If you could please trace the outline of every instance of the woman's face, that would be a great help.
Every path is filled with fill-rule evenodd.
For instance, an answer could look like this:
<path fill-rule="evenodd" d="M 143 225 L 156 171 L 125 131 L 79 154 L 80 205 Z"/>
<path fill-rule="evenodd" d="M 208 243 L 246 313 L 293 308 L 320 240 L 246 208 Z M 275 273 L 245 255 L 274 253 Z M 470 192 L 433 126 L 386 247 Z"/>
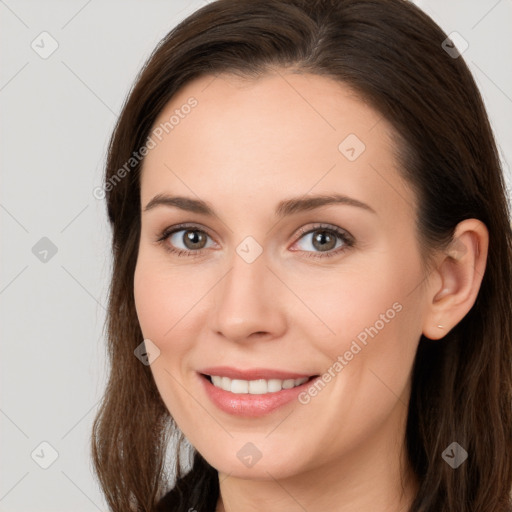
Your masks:
<path fill-rule="evenodd" d="M 141 233 L 134 289 L 137 312 L 143 334 L 161 351 L 151 365 L 156 385 L 170 413 L 193 446 L 220 472 L 244 478 L 283 478 L 344 461 L 358 462 L 388 460 L 403 442 L 412 365 L 426 312 L 422 267 L 415 229 L 416 197 L 399 176 L 388 123 L 344 85 L 322 76 L 281 72 L 246 81 L 227 75 L 201 77 L 183 87 L 157 119 L 141 177 Z M 293 388 L 300 376 L 317 378 Z M 219 389 L 201 374 L 215 375 Z"/>

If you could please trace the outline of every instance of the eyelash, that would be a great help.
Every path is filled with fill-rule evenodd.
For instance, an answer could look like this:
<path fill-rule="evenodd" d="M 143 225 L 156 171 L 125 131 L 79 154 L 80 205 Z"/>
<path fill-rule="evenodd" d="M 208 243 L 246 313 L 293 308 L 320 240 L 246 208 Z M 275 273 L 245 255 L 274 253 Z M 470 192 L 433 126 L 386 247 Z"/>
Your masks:
<path fill-rule="evenodd" d="M 328 231 L 334 233 L 345 245 L 329 252 L 322 253 L 311 251 L 297 251 L 306 253 L 306 257 L 317 258 L 322 258 L 336 256 L 347 250 L 355 245 L 355 241 L 346 231 L 331 225 L 325 224 L 318 224 L 308 228 L 300 228 L 297 234 L 297 241 L 301 239 L 304 235 L 317 231 L 322 230 Z M 206 249 L 192 250 L 176 249 L 165 243 L 170 236 L 176 232 L 189 230 L 201 232 L 212 238 L 210 234 L 205 230 L 193 224 L 180 224 L 175 226 L 164 229 L 158 236 L 157 243 L 163 245 L 165 250 L 170 253 L 179 257 L 183 256 L 194 257 L 200 257 Z"/>

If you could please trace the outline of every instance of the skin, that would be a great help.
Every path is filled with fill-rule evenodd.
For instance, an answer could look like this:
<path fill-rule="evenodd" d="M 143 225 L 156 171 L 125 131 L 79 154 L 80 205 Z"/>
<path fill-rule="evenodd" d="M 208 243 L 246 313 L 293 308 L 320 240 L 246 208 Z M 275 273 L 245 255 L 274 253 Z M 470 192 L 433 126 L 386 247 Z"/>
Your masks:
<path fill-rule="evenodd" d="M 157 345 L 161 355 L 150 365 L 158 389 L 171 415 L 193 446 L 219 471 L 220 493 L 217 511 L 302 511 L 377 512 L 407 510 L 419 485 L 405 457 L 404 434 L 413 363 L 421 333 L 437 342 L 464 317 L 475 301 L 485 267 L 489 234 L 481 222 L 471 218 L 457 225 L 455 253 L 437 252 L 434 269 L 424 273 L 415 225 L 417 199 L 409 186 L 399 175 L 389 124 L 345 85 L 325 77 L 278 69 L 247 81 L 230 75 L 200 77 L 184 86 L 164 109 L 154 125 L 166 120 L 193 95 L 199 103 L 145 158 L 141 179 L 141 234 L 134 289 L 137 312 L 143 335 Z M 221 411 L 207 398 L 195 371 L 207 366 L 228 365 L 240 368 L 261 367 L 290 370 L 312 375 L 325 373 L 365 328 L 372 326 L 397 302 L 401 308 L 307 405 L 295 401 L 261 418 L 240 418 Z M 375 212 L 345 204 L 334 204 L 277 218 L 273 213 L 278 202 L 295 196 L 340 193 L 368 204 Z M 143 211 L 156 194 L 181 195 L 210 202 L 217 216 L 208 216 L 162 205 Z M 341 239 L 326 248 L 314 244 L 313 234 L 298 234 L 298 229 L 314 230 L 319 222 L 348 231 L 355 240 L 354 246 L 327 258 L 345 243 Z M 161 243 L 155 242 L 165 228 L 184 222 L 191 223 L 206 237 L 199 257 L 180 231 Z M 355 134 L 367 147 L 355 161 L 349 161 L 337 147 L 350 134 Z M 254 238 L 264 252 L 249 264 L 235 250 L 248 235 Z M 238 459 L 237 452 L 249 441 L 261 452 L 261 459 L 249 469 Z M 165 245 L 191 251 L 187 257 L 165 251 Z"/>

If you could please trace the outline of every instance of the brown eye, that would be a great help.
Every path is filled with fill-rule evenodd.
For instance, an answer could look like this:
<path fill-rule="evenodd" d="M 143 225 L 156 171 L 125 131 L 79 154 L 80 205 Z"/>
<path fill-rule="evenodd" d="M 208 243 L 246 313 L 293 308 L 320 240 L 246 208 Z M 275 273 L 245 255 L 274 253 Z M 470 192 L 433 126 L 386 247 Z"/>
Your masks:
<path fill-rule="evenodd" d="M 202 252 L 203 249 L 207 248 L 208 239 L 211 238 L 204 230 L 191 226 L 175 226 L 164 231 L 158 239 L 158 242 L 164 245 L 165 249 L 172 253 L 179 255 L 197 255 Z"/>
<path fill-rule="evenodd" d="M 207 236 L 204 232 L 197 230 L 181 230 L 184 231 L 184 235 L 182 235 L 182 240 L 187 249 L 194 250 L 198 250 L 204 248 L 206 242 Z"/>
<path fill-rule="evenodd" d="M 315 226 L 308 231 L 301 229 L 300 234 L 302 235 L 296 243 L 300 251 L 306 252 L 308 257 L 325 257 L 337 255 L 343 252 L 354 245 L 355 241 L 349 233 L 339 228 L 328 226 Z"/>
<path fill-rule="evenodd" d="M 337 240 L 337 236 L 333 234 L 326 230 L 317 230 L 313 232 L 313 237 L 312 242 L 314 247 L 319 250 L 330 250 L 334 248 Z"/>

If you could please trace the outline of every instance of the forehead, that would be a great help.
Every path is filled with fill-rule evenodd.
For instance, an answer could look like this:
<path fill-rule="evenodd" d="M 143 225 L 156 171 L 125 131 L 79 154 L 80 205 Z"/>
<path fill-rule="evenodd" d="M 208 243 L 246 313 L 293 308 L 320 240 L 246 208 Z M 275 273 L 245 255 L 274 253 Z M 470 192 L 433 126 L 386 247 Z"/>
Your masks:
<path fill-rule="evenodd" d="M 154 128 L 164 128 L 163 138 L 172 133 L 168 144 L 184 142 L 184 138 L 192 136 L 196 140 L 219 142 L 224 136 L 243 140 L 243 149 L 247 151 L 265 142 L 265 148 L 275 148 L 277 152 L 288 143 L 307 140 L 308 144 L 303 149 L 321 145 L 323 150 L 329 146 L 338 151 L 338 144 L 346 135 L 353 133 L 363 139 L 379 122 L 383 128 L 381 135 L 390 128 L 380 115 L 369 106 L 348 86 L 331 78 L 304 73 L 283 71 L 267 72 L 255 79 L 244 78 L 226 73 L 215 76 L 206 75 L 191 81 L 179 90 L 159 115 L 154 124 Z M 197 104 L 192 109 L 188 106 L 192 100 Z M 301 151 L 301 147 L 295 146 L 295 154 Z M 170 121 L 172 125 L 165 130 L 165 124 Z"/>
<path fill-rule="evenodd" d="M 164 108 L 153 125 L 155 146 L 144 159 L 141 187 L 143 199 L 149 200 L 151 195 L 163 192 L 162 187 L 195 194 L 228 198 L 228 194 L 263 194 L 267 197 L 306 194 L 310 191 L 327 193 L 334 190 L 356 196 L 367 202 L 382 203 L 397 199 L 397 194 L 414 201 L 398 173 L 389 123 L 345 84 L 323 76 L 287 72 L 283 70 L 260 76 L 256 79 L 244 79 L 234 75 L 202 76 L 185 85 Z"/>

